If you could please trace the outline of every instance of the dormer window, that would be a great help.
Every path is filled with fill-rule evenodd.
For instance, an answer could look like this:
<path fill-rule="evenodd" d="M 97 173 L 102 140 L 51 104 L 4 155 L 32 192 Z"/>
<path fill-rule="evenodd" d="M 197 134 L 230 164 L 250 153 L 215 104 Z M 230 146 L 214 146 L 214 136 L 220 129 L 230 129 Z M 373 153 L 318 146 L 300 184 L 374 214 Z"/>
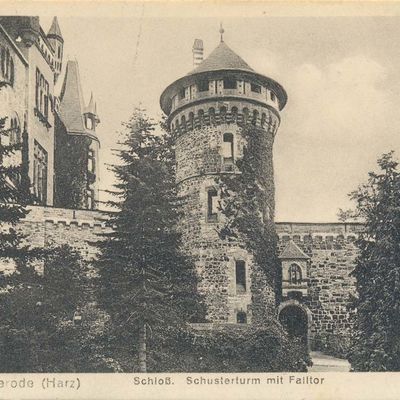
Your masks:
<path fill-rule="evenodd" d="M 94 126 L 92 117 L 88 116 L 86 116 L 86 128 L 90 130 L 93 130 L 93 126 Z"/>
<path fill-rule="evenodd" d="M 209 81 L 207 80 L 200 80 L 199 82 L 198 80 L 197 87 L 199 92 L 204 92 L 209 91 Z"/>
<path fill-rule="evenodd" d="M 260 85 L 251 83 L 251 91 L 257 93 L 261 93 L 261 87 Z"/>
<path fill-rule="evenodd" d="M 223 85 L 224 89 L 236 89 L 237 87 L 237 83 L 236 79 L 232 78 L 224 78 L 223 81 Z"/>

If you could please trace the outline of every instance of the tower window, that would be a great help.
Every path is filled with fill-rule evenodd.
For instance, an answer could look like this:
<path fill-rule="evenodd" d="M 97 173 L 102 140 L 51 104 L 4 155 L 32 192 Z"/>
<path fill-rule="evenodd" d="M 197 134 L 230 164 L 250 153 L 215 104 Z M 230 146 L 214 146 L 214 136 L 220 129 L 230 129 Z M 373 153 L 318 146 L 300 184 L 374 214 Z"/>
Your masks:
<path fill-rule="evenodd" d="M 245 262 L 241 260 L 237 260 L 235 265 L 236 285 L 236 292 L 238 293 L 242 293 L 246 292 L 246 267 Z"/>
<path fill-rule="evenodd" d="M 209 81 L 207 80 L 202 80 L 197 83 L 197 87 L 199 92 L 204 92 L 209 90 Z"/>
<path fill-rule="evenodd" d="M 302 280 L 302 276 L 301 269 L 298 264 L 292 264 L 289 268 L 289 282 L 292 284 L 300 284 Z"/>
<path fill-rule="evenodd" d="M 178 95 L 179 99 L 180 100 L 185 99 L 186 95 L 185 92 L 185 88 L 181 88 L 179 91 Z"/>
<path fill-rule="evenodd" d="M 234 155 L 234 143 L 233 134 L 231 133 L 224 133 L 223 138 L 223 143 L 222 150 L 224 163 L 228 163 L 229 164 L 233 163 Z"/>
<path fill-rule="evenodd" d="M 223 81 L 223 85 L 224 89 L 236 89 L 237 87 L 237 81 L 235 79 L 231 78 L 224 78 Z"/>
<path fill-rule="evenodd" d="M 276 97 L 275 93 L 271 91 L 270 94 L 271 101 L 275 102 L 276 101 Z"/>
<path fill-rule="evenodd" d="M 260 85 L 251 83 L 251 91 L 257 93 L 261 93 L 261 87 Z"/>
<path fill-rule="evenodd" d="M 242 311 L 238 311 L 236 315 L 237 324 L 238 323 L 246 324 L 247 322 L 247 316 L 246 312 Z"/>
<path fill-rule="evenodd" d="M 218 197 L 217 190 L 214 188 L 209 188 L 207 191 L 207 220 L 210 221 L 217 221 L 218 209 Z"/>

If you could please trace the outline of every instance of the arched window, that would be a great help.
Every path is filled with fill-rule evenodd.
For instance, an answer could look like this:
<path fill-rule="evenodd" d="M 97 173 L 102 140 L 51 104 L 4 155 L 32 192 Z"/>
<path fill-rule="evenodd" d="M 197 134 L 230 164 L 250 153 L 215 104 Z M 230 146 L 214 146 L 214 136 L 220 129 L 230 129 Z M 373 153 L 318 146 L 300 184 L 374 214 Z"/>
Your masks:
<path fill-rule="evenodd" d="M 298 264 L 292 264 L 289 268 L 289 282 L 292 284 L 300 284 L 302 280 L 302 276 L 301 269 Z"/>
<path fill-rule="evenodd" d="M 191 128 L 192 129 L 194 125 L 194 114 L 195 113 L 191 112 L 189 114 L 189 121 L 188 119 L 189 124 L 189 128 Z"/>
<path fill-rule="evenodd" d="M 232 107 L 231 110 L 232 119 L 235 121 L 237 120 L 238 112 L 238 108 L 236 107 Z"/>
<path fill-rule="evenodd" d="M 208 112 L 210 120 L 210 123 L 215 123 L 215 110 L 212 106 L 211 108 L 209 108 Z"/>
<path fill-rule="evenodd" d="M 226 164 L 232 164 L 234 159 L 234 138 L 232 133 L 227 132 L 223 134 L 223 144 L 222 148 L 223 158 L 223 162 Z"/>
<path fill-rule="evenodd" d="M 264 127 L 266 120 L 266 114 L 264 113 L 262 113 L 261 120 L 261 127 Z"/>
<path fill-rule="evenodd" d="M 257 123 L 259 112 L 256 110 L 253 111 L 252 124 L 254 125 L 258 124 Z"/>
<path fill-rule="evenodd" d="M 246 107 L 244 108 L 243 109 L 243 121 L 246 125 L 248 123 L 249 111 L 250 110 Z"/>

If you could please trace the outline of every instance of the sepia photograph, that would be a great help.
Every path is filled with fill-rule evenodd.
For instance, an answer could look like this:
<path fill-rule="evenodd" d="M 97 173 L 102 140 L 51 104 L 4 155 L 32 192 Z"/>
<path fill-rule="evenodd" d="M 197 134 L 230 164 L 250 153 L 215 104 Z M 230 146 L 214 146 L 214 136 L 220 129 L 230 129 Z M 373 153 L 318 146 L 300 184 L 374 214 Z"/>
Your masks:
<path fill-rule="evenodd" d="M 268 373 L 269 384 L 322 385 L 329 372 L 400 372 L 400 114 L 400 55 L 397 44 L 400 33 L 400 3 L 346 11 L 346 5 L 254 3 L 146 2 L 71 2 L 7 4 L 0 12 L 0 391 L 13 382 L 2 380 L 5 374 L 49 374 L 41 381 L 42 389 L 71 388 L 81 382 L 58 381 L 55 374 L 108 373 L 134 373 L 133 386 L 173 385 L 174 373 L 185 373 L 186 386 L 258 386 L 258 378 L 246 373 Z"/>

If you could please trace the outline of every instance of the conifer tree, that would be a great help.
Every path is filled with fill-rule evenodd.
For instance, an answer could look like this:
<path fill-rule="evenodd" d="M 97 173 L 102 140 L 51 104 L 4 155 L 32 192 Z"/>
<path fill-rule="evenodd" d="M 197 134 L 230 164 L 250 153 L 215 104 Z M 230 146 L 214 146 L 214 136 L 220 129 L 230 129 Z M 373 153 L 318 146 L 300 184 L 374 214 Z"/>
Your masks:
<path fill-rule="evenodd" d="M 0 118 L 0 258 L 6 257 L 15 258 L 17 255 L 21 257 L 25 249 L 20 248 L 21 236 L 15 228 L 16 223 L 28 213 L 25 207 L 29 200 L 29 195 L 26 189 L 23 185 L 24 180 L 22 176 L 22 165 L 13 162 L 12 156 L 22 149 L 22 144 L 10 141 L 10 137 L 15 134 L 13 128 L 5 128 L 7 118 Z"/>
<path fill-rule="evenodd" d="M 197 277 L 195 269 L 190 260 L 181 250 L 181 237 L 177 229 L 179 200 L 176 194 L 174 170 L 174 156 L 171 136 L 167 131 L 160 135 L 155 132 L 156 125 L 140 110 L 136 110 L 129 121 L 125 123 L 126 133 L 122 141 L 123 149 L 118 153 L 122 164 L 113 166 L 118 182 L 114 194 L 119 195 L 119 200 L 110 202 L 118 211 L 111 220 L 114 230 L 106 236 L 105 241 L 99 244 L 102 254 L 98 262 L 100 278 L 100 302 L 110 314 L 117 331 L 128 334 L 134 333 L 131 349 L 138 343 L 137 351 L 139 363 L 138 370 L 145 373 L 148 369 L 148 348 L 149 336 L 156 337 L 175 327 L 178 328 L 201 317 L 203 311 L 201 299 L 197 292 Z"/>
<path fill-rule="evenodd" d="M 357 213 L 365 222 L 365 231 L 361 234 L 357 243 L 360 251 L 353 274 L 356 279 L 358 297 L 355 301 L 356 315 L 356 330 L 353 345 L 350 354 L 350 361 L 354 369 L 358 371 L 400 371 L 400 338 L 399 334 L 400 322 L 400 172 L 392 152 L 382 156 L 378 161 L 380 172 L 370 172 L 368 182 L 360 187 L 350 196 L 357 202 Z"/>

